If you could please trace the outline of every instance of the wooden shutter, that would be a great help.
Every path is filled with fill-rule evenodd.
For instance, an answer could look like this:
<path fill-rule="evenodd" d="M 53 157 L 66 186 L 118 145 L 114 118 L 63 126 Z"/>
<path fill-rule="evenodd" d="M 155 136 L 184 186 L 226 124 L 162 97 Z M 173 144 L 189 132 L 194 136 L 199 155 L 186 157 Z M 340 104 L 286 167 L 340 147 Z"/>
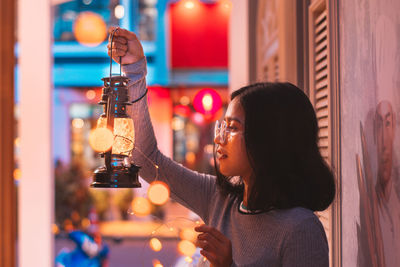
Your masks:
<path fill-rule="evenodd" d="M 329 37 L 328 12 L 325 0 L 312 1 L 309 7 L 308 13 L 309 21 L 309 60 L 310 70 L 309 74 L 310 88 L 310 99 L 314 106 L 317 117 L 319 130 L 318 145 L 322 156 L 330 166 L 331 164 L 331 131 L 330 100 L 331 94 L 330 90 L 329 63 Z M 331 207 L 322 212 L 316 212 L 324 227 L 328 240 L 330 255 L 330 262 L 332 263 L 332 211 Z"/>
<path fill-rule="evenodd" d="M 15 60 L 14 56 L 15 34 L 15 17 L 16 5 L 14 0 L 0 0 L 0 48 L 1 52 L 0 57 L 0 79 L 1 83 L 0 90 L 0 266 L 8 266 L 12 267 L 16 264 L 15 260 L 16 252 L 15 246 L 16 234 L 16 190 L 14 184 L 13 174 L 14 164 L 14 152 L 13 142 L 14 136 L 14 70 Z"/>
<path fill-rule="evenodd" d="M 259 1 L 258 8 L 256 43 L 257 57 L 257 80 L 273 82 L 279 80 L 279 59 L 278 55 L 279 51 L 278 28 L 278 7 L 279 1 L 275 0 L 263 0 Z"/>

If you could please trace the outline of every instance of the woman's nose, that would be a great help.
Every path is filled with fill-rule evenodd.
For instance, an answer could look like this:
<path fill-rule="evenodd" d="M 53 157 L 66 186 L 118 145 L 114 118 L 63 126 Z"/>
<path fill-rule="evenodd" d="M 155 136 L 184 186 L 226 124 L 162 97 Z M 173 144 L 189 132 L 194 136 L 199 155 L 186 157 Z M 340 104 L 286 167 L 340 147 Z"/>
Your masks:
<path fill-rule="evenodd" d="M 214 138 L 214 143 L 218 145 L 222 145 L 224 144 L 223 140 L 220 135 L 221 134 L 217 134 Z"/>

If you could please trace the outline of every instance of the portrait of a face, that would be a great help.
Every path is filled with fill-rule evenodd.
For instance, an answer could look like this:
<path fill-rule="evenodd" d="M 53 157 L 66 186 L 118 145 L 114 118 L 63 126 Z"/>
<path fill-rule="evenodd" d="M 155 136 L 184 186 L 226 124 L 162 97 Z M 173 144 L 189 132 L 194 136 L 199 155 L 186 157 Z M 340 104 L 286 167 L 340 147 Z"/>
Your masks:
<path fill-rule="evenodd" d="M 387 183 L 391 177 L 391 173 L 393 160 L 393 147 L 395 131 L 395 119 L 394 114 L 391 103 L 387 101 L 381 101 L 376 107 L 374 127 L 375 131 L 376 145 L 377 149 L 378 177 L 380 183 Z"/>

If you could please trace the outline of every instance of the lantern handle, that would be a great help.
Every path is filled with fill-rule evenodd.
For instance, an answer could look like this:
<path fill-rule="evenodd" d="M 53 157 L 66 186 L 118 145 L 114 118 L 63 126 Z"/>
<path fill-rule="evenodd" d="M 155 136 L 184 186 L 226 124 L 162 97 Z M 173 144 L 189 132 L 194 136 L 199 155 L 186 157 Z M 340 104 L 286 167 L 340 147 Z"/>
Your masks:
<path fill-rule="evenodd" d="M 111 32 L 111 42 L 110 51 L 111 49 L 110 56 L 110 80 L 111 82 L 112 72 L 112 50 L 113 40 L 115 32 L 120 28 L 118 27 Z M 133 104 L 139 101 L 143 98 L 145 97 L 148 92 L 148 88 L 146 88 L 146 90 L 143 95 L 138 98 L 138 99 L 131 101 L 131 104 Z M 122 58 L 120 55 L 119 59 L 120 58 L 119 62 L 120 64 L 120 76 L 122 76 Z"/>
<path fill-rule="evenodd" d="M 111 42 L 110 51 L 111 49 L 110 54 L 110 76 L 109 76 L 111 80 L 112 74 L 112 50 L 113 40 L 115 32 L 120 28 L 118 27 L 114 29 L 111 34 Z M 120 76 L 122 76 L 122 58 L 121 56 L 119 57 L 120 61 L 119 59 L 120 69 Z"/>

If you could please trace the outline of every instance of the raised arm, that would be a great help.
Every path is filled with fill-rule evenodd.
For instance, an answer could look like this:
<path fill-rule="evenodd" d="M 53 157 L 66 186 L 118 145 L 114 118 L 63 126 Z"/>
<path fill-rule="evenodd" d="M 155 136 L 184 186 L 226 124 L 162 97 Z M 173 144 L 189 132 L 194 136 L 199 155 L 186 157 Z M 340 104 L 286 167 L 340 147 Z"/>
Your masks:
<path fill-rule="evenodd" d="M 215 190 L 215 177 L 210 175 L 201 174 L 188 169 L 170 159 L 162 154 L 158 149 L 148 109 L 147 100 L 147 96 L 131 106 L 128 111 L 134 122 L 135 130 L 135 147 L 132 157 L 132 161 L 137 165 L 141 167 L 139 175 L 148 182 L 152 182 L 156 177 L 158 171 L 158 179 L 167 183 L 170 187 L 172 197 L 179 202 L 195 212 L 206 222 L 208 219 L 208 207 Z M 118 62 L 121 58 L 123 72 L 130 78 L 129 87 L 129 93 L 132 100 L 138 99 L 146 92 L 146 59 L 144 56 L 143 49 L 135 34 L 123 29 L 119 29 L 114 33 L 113 46 L 113 59 Z M 158 169 L 154 166 L 153 162 L 157 165 Z M 110 55 L 110 43 L 108 46 Z M 112 27 L 110 31 L 115 30 Z"/>

